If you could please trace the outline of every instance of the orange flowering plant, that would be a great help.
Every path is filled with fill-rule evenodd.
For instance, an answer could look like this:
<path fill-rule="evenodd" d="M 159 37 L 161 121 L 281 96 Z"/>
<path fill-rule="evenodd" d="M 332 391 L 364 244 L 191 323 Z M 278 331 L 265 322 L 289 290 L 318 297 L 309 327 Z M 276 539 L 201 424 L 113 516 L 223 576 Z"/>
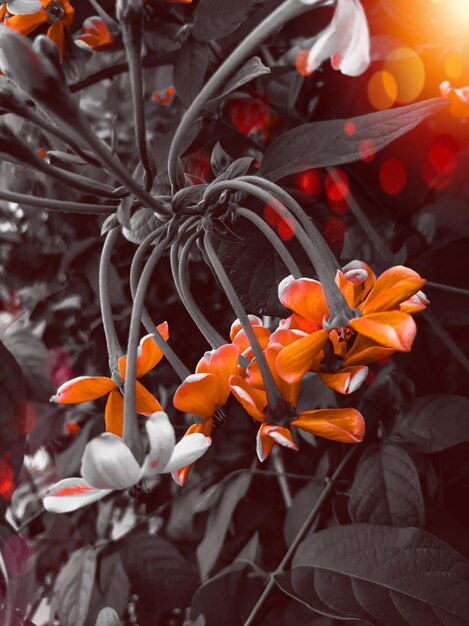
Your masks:
<path fill-rule="evenodd" d="M 400 11 L 376 0 L 239 0 L 8 0 L 0 3 L 0 199 L 7 247 L 0 282 L 4 421 L 0 420 L 0 503 L 3 513 L 0 616 L 5 624 L 228 626 L 359 623 L 387 624 L 468 624 L 469 566 L 462 555 L 466 544 L 441 528 L 448 485 L 465 485 L 463 462 L 450 473 L 444 451 L 468 441 L 466 385 L 456 368 L 469 371 L 462 328 L 468 317 L 458 301 L 469 292 L 437 281 L 460 272 L 452 245 L 467 225 L 447 207 L 446 186 L 463 184 L 452 137 L 440 132 L 420 167 L 426 205 L 413 214 L 407 195 L 414 170 L 391 153 L 413 128 L 422 147 L 442 118 L 466 131 L 467 87 L 455 83 L 465 64 L 447 56 L 445 76 L 413 95 L 423 60 L 395 34 L 379 29 Z M 27 266 L 32 287 L 26 291 L 15 270 Z M 443 231 L 444 244 L 436 262 L 432 245 Z M 438 394 L 444 378 L 453 393 Z M 455 508 L 451 528 L 463 526 Z M 434 50 L 429 42 L 413 47 Z"/>

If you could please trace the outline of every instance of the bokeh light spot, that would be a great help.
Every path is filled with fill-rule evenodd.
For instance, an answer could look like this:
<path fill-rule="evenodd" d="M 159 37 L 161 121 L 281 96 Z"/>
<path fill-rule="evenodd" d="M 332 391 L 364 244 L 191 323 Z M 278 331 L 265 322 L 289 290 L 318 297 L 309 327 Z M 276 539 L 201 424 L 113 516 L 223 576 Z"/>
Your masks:
<path fill-rule="evenodd" d="M 264 207 L 264 218 L 267 223 L 271 226 L 273 227 L 277 226 L 278 223 L 280 218 L 279 217 L 277 213 L 273 207 L 267 204 Z"/>
<path fill-rule="evenodd" d="M 376 155 L 376 145 L 374 141 L 370 139 L 365 139 L 360 142 L 359 147 L 359 151 L 360 157 L 363 162 L 369 162 L 373 161 Z"/>
<path fill-rule="evenodd" d="M 349 192 L 349 180 L 347 174 L 342 170 L 337 168 L 332 170 L 327 176 L 325 182 L 325 187 L 328 198 L 332 203 L 342 202 L 347 199 Z"/>
<path fill-rule="evenodd" d="M 328 219 L 325 223 L 323 227 L 323 235 L 326 241 L 330 246 L 337 247 L 342 247 L 344 240 L 346 231 L 346 227 L 344 222 L 340 218 L 334 217 Z"/>
<path fill-rule="evenodd" d="M 373 107 L 378 110 L 383 110 L 392 107 L 396 101 L 398 89 L 396 81 L 393 75 L 387 71 L 381 70 L 372 75 L 369 81 L 367 90 L 368 94 L 368 99 Z"/>
<path fill-rule="evenodd" d="M 344 131 L 346 135 L 350 137 L 354 135 L 356 132 L 356 127 L 355 123 L 349 120 L 350 121 L 345 122 L 344 127 Z"/>
<path fill-rule="evenodd" d="M 384 63 L 383 69 L 394 77 L 397 88 L 396 102 L 400 104 L 407 104 L 416 100 L 422 92 L 425 82 L 425 69 L 424 64 L 419 54 L 413 49 L 406 47 L 399 47 L 392 51 L 387 57 Z"/>
<path fill-rule="evenodd" d="M 432 166 L 436 173 L 449 174 L 456 168 L 459 149 L 457 141 L 450 135 L 441 135 L 436 138 L 429 150 L 429 159 Z"/>
<path fill-rule="evenodd" d="M 456 79 L 460 77 L 464 69 L 462 57 L 458 54 L 452 53 L 446 57 L 444 66 L 447 77 L 451 79 Z"/>
<path fill-rule="evenodd" d="M 299 186 L 307 195 L 314 196 L 318 195 L 321 188 L 321 179 L 317 171 L 312 169 L 302 173 L 299 176 Z"/>
<path fill-rule="evenodd" d="M 291 240 L 294 236 L 295 232 L 295 227 L 294 223 L 291 218 L 286 217 L 280 218 L 279 222 L 277 226 L 277 231 L 279 236 L 282 240 L 287 241 Z"/>
<path fill-rule="evenodd" d="M 379 182 L 384 192 L 390 195 L 398 195 L 404 188 L 407 181 L 407 171 L 403 163 L 398 158 L 390 158 L 384 162 L 381 166 L 379 174 Z"/>

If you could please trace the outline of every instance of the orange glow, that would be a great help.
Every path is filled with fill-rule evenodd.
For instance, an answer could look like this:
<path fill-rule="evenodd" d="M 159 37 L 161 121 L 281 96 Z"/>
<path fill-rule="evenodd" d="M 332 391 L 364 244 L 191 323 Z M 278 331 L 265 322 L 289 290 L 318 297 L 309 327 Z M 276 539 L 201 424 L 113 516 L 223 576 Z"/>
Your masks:
<path fill-rule="evenodd" d="M 413 49 L 406 47 L 399 47 L 392 51 L 385 60 L 384 67 L 384 71 L 392 75 L 395 81 L 397 87 L 396 102 L 400 104 L 407 104 L 416 100 L 422 92 L 425 82 L 425 68 L 422 60 L 419 54 Z"/>
<path fill-rule="evenodd" d="M 368 97 L 371 104 L 375 109 L 380 110 L 387 109 L 393 106 L 396 101 L 398 89 L 396 81 L 393 75 L 387 71 L 379 71 L 372 75 L 368 83 Z"/>
<path fill-rule="evenodd" d="M 463 60 L 460 55 L 455 53 L 451 53 L 446 57 L 445 62 L 445 72 L 449 79 L 456 79 L 460 77 L 464 69 Z"/>

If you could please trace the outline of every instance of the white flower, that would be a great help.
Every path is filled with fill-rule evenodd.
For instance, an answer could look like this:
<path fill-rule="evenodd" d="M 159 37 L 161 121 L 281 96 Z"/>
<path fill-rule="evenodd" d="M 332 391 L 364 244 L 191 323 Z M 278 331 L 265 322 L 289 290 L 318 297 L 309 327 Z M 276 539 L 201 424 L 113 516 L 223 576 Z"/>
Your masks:
<path fill-rule="evenodd" d="M 153 413 L 146 422 L 146 430 L 148 435 L 150 450 L 144 460 L 143 465 L 139 464 L 122 438 L 112 433 L 103 433 L 88 443 L 83 456 L 81 468 L 82 477 L 67 478 L 53 485 L 44 496 L 44 506 L 48 511 L 58 513 L 69 512 L 101 499 L 114 490 L 124 489 L 134 486 L 143 478 L 150 478 L 158 474 L 174 472 L 193 463 L 205 453 L 211 443 L 211 439 L 200 433 L 189 434 L 176 445 L 174 430 L 166 414 L 162 411 Z"/>
<path fill-rule="evenodd" d="M 368 68 L 370 61 L 370 37 L 365 13 L 359 0 L 338 0 L 335 12 L 331 22 L 319 35 L 309 51 L 300 52 L 297 59 L 297 68 L 302 75 L 311 75 L 326 59 L 330 58 L 334 68 L 349 76 L 357 76 L 361 74 Z"/>

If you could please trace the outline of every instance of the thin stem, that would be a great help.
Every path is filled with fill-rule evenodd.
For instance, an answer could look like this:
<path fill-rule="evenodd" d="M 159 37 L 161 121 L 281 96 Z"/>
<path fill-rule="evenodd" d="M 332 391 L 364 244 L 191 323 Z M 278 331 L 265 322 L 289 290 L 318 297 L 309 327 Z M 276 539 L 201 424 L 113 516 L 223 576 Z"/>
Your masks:
<path fill-rule="evenodd" d="M 230 281 L 227 274 L 214 250 L 213 246 L 210 240 L 210 235 L 207 231 L 204 237 L 204 247 L 208 258 L 215 274 L 218 278 L 227 297 L 235 313 L 241 324 L 253 351 L 256 360 L 260 370 L 270 406 L 275 407 L 280 397 L 280 395 L 260 344 L 254 330 L 237 294 Z"/>
<path fill-rule="evenodd" d="M 271 459 L 273 467 L 274 467 L 275 473 L 284 502 L 287 509 L 291 508 L 292 502 L 292 498 L 290 489 L 285 471 L 285 469 L 279 446 L 274 446 L 271 453 Z"/>
<path fill-rule="evenodd" d="M 118 360 L 123 354 L 117 335 L 112 313 L 112 309 L 110 301 L 109 288 L 110 268 L 112 252 L 120 232 L 120 227 L 115 227 L 107 233 L 100 260 L 99 271 L 99 292 L 101 313 L 106 340 L 109 362 L 109 368 L 113 379 L 120 385 L 121 379 L 118 367 Z"/>
<path fill-rule="evenodd" d="M 426 280 L 425 289 L 429 288 L 437 290 L 444 291 L 464 296 L 469 296 L 469 290 L 462 288 L 448 285 Z"/>
<path fill-rule="evenodd" d="M 178 284 L 182 301 L 193 320 L 212 348 L 216 349 L 227 343 L 211 324 L 207 320 L 197 305 L 190 291 L 188 277 L 188 264 L 190 252 L 196 239 L 201 236 L 201 232 L 193 232 L 182 247 L 181 254 L 179 258 L 177 266 L 178 278 Z M 177 250 L 176 241 L 172 249 Z"/>
<path fill-rule="evenodd" d="M 145 307 L 143 307 L 141 316 L 142 322 L 148 333 L 153 335 L 153 339 L 177 374 L 182 381 L 191 373 L 186 367 L 157 329 L 156 324 L 154 323 Z M 132 261 L 130 273 L 130 282 L 132 298 L 135 299 L 138 287 L 140 267 L 144 256 L 152 242 L 161 234 L 163 227 L 160 228 L 148 235 L 140 245 L 135 254 Z"/>
<path fill-rule="evenodd" d="M 240 207 L 236 209 L 236 214 L 247 219 L 257 226 L 259 230 L 263 233 L 275 249 L 290 273 L 295 279 L 299 279 L 302 275 L 295 261 L 283 242 L 281 240 L 275 233 L 264 221 L 260 216 L 246 208 Z"/>
<path fill-rule="evenodd" d="M 135 137 L 138 151 L 141 163 L 146 174 L 146 190 L 150 189 L 153 181 L 153 171 L 149 157 L 146 138 L 144 102 L 143 97 L 143 77 L 141 55 L 141 50 L 143 31 L 143 12 L 140 24 L 122 24 L 123 40 L 129 67 L 133 106 L 135 133 Z"/>
<path fill-rule="evenodd" d="M 244 626 L 253 626 L 266 600 L 275 586 L 275 576 L 283 572 L 288 565 L 294 553 L 308 531 L 312 523 L 320 512 L 323 504 L 334 488 L 337 481 L 357 450 L 359 446 L 352 446 L 348 451 L 325 486 L 296 536 L 276 570 L 270 576 L 267 584 L 263 592 L 244 624 Z"/>
<path fill-rule="evenodd" d="M 124 428 L 123 439 L 132 451 L 138 462 L 142 462 L 144 457 L 143 445 L 138 433 L 136 417 L 136 380 L 138 347 L 142 314 L 144 306 L 145 297 L 154 268 L 168 244 L 169 239 L 165 238 L 156 245 L 147 262 L 141 275 L 135 295 L 130 324 L 127 353 L 126 371 L 124 391 Z"/>
<path fill-rule="evenodd" d="M 175 133 L 170 147 L 168 159 L 168 173 L 173 192 L 177 190 L 177 169 L 181 146 L 185 137 L 196 119 L 203 109 L 208 100 L 215 96 L 219 90 L 239 67 L 252 53 L 256 51 L 261 43 L 280 27 L 293 18 L 310 9 L 312 7 L 295 0 L 287 0 L 266 17 L 261 23 L 257 25 L 226 59 L 205 85 L 185 113 Z"/>
<path fill-rule="evenodd" d="M 459 346 L 445 330 L 437 318 L 427 309 L 422 314 L 434 332 L 440 339 L 464 369 L 469 373 L 469 360 Z"/>
<path fill-rule="evenodd" d="M 4 190 L 0 190 L 0 199 L 22 205 L 38 208 L 49 211 L 57 211 L 62 212 L 105 215 L 113 213 L 117 209 L 117 205 L 114 206 L 82 203 L 69 201 L 64 201 L 55 199 L 41 198 L 34 197 L 27 194 L 21 194 Z"/>
<path fill-rule="evenodd" d="M 332 271 L 329 256 L 325 254 L 323 246 L 316 247 L 297 219 L 286 206 L 269 192 L 253 184 L 240 180 L 230 180 L 211 184 L 205 191 L 204 198 L 208 199 L 213 194 L 230 189 L 245 192 L 268 204 L 283 219 L 286 215 L 291 221 L 296 238 L 305 251 L 315 270 L 324 289 L 324 293 L 330 316 L 328 328 L 347 325 L 350 319 L 356 317 L 355 313 L 351 310 L 335 282 L 335 271 Z"/>

